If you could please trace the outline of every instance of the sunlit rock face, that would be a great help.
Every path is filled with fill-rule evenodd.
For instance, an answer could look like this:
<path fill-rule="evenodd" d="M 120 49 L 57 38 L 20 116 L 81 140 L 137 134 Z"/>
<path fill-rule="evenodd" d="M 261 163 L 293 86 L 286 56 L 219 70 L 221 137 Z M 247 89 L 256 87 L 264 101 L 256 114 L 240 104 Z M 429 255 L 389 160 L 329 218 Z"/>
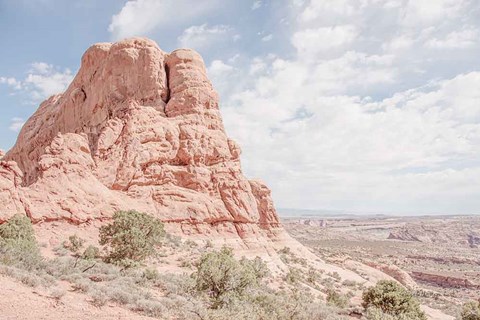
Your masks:
<path fill-rule="evenodd" d="M 150 39 L 134 38 L 115 43 L 98 43 L 89 48 L 83 56 L 80 70 L 66 91 L 43 102 L 37 111 L 25 124 L 14 147 L 0 158 L 0 223 L 16 213 L 25 213 L 35 222 L 63 220 L 75 224 L 107 219 L 117 210 L 137 209 L 159 217 L 177 231 L 186 234 L 207 234 L 213 231 L 243 237 L 260 232 L 268 232 L 279 227 L 278 219 L 270 196 L 270 191 L 263 183 L 246 179 L 241 171 L 239 146 L 226 135 L 220 114 L 218 97 L 207 76 L 204 62 L 199 54 L 191 50 L 182 49 L 166 54 Z"/>

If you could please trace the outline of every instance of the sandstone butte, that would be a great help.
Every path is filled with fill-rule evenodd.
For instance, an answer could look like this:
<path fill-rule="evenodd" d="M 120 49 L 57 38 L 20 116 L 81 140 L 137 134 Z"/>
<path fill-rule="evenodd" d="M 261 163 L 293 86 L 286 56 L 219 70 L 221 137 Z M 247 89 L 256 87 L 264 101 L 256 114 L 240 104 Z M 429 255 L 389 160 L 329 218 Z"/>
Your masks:
<path fill-rule="evenodd" d="M 117 210 L 135 209 L 160 217 L 172 230 L 187 234 L 207 234 L 213 232 L 235 235 L 242 238 L 249 234 L 279 229 L 279 222 L 270 195 L 270 191 L 262 182 L 245 178 L 241 171 L 239 146 L 226 135 L 219 109 L 219 99 L 207 77 L 204 63 L 200 55 L 191 50 L 181 49 L 168 54 L 148 39 L 135 38 L 115 43 L 101 43 L 93 45 L 83 55 L 80 70 L 66 91 L 45 100 L 24 126 L 14 147 L 3 156 L 0 163 L 0 224 L 16 213 L 26 214 L 35 223 L 63 220 L 76 225 L 107 219 Z"/>

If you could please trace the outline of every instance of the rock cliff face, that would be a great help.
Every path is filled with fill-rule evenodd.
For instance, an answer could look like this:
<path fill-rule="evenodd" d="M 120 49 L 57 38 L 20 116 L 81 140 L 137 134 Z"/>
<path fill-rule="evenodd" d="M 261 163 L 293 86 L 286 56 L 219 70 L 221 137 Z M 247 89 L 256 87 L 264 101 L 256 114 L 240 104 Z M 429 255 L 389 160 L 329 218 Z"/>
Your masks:
<path fill-rule="evenodd" d="M 50 97 L 25 124 L 14 147 L 0 158 L 0 223 L 16 213 L 25 213 L 35 222 L 63 220 L 75 224 L 107 219 L 117 210 L 134 209 L 155 215 L 181 232 L 204 234 L 214 229 L 242 236 L 252 233 L 268 232 L 277 228 L 279 223 L 268 189 L 262 182 L 245 179 L 241 171 L 239 146 L 226 136 L 219 109 L 218 97 L 207 77 L 203 59 L 195 51 L 182 49 L 167 54 L 149 39 L 135 38 L 115 43 L 102 43 L 93 45 L 84 53 L 78 74 L 64 93 Z"/>

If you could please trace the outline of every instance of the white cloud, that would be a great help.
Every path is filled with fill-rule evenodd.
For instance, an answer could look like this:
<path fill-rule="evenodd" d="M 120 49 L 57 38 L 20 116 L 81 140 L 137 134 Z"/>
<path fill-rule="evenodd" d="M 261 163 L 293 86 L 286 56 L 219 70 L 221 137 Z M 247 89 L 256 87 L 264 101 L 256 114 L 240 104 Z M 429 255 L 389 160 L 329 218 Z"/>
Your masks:
<path fill-rule="evenodd" d="M 62 71 L 54 66 L 43 62 L 35 62 L 32 63 L 25 79 L 19 80 L 12 78 L 0 77 L 0 82 L 8 85 L 17 91 L 26 94 L 27 96 L 26 102 L 35 104 L 52 95 L 60 93 L 64 91 L 73 79 L 73 76 L 69 68 Z"/>
<path fill-rule="evenodd" d="M 53 66 L 43 63 L 32 63 L 32 69 L 23 82 L 25 89 L 31 94 L 33 101 L 38 101 L 46 98 L 54 94 L 60 93 L 64 91 L 73 79 L 73 75 L 69 69 L 65 69 L 64 71 L 60 71 Z"/>
<path fill-rule="evenodd" d="M 25 123 L 25 121 L 23 118 L 15 117 L 13 119 L 12 117 L 9 128 L 10 130 L 15 132 L 19 132 Z"/>
<path fill-rule="evenodd" d="M 262 1 L 260 0 L 256 0 L 258 1 L 254 1 L 251 7 L 251 10 L 255 10 L 259 9 L 262 5 Z"/>
<path fill-rule="evenodd" d="M 174 24 L 190 21 L 195 17 L 203 15 L 215 9 L 220 0 L 207 0 L 192 2 L 188 0 L 130 0 L 125 3 L 120 12 L 113 16 L 108 29 L 114 40 L 135 36 L 145 36 L 157 28 Z"/>
<path fill-rule="evenodd" d="M 397 51 L 411 48 L 414 43 L 414 41 L 410 36 L 404 35 L 402 35 L 397 37 L 382 45 L 382 48 L 387 51 Z"/>
<path fill-rule="evenodd" d="M 480 90 L 480 71 L 472 67 L 480 53 L 478 46 L 469 44 L 472 35 L 463 31 L 478 28 L 475 10 L 466 10 L 465 2 L 441 1 L 445 7 L 433 5 L 433 12 L 424 12 L 425 0 L 417 4 L 400 1 L 299 1 L 291 0 L 298 14 L 291 17 L 291 39 L 296 55 L 260 56 L 246 60 L 230 61 L 226 69 L 220 61 L 215 64 L 226 73 L 218 72 L 212 79 L 215 86 L 222 88 L 222 112 L 229 135 L 240 142 L 243 149 L 242 162 L 247 176 L 264 178 L 272 190 L 277 207 L 329 208 L 355 211 L 429 213 L 465 213 L 480 212 L 480 190 L 476 182 L 480 177 Z M 438 53 L 433 55 L 431 43 L 436 40 Z"/>
<path fill-rule="evenodd" d="M 214 60 L 208 69 L 209 75 L 214 77 L 217 76 L 227 74 L 233 70 L 235 69 L 231 66 L 226 64 L 223 61 L 219 60 Z"/>
<path fill-rule="evenodd" d="M 319 54 L 326 51 L 343 46 L 350 43 L 354 40 L 357 33 L 355 26 L 349 25 L 341 25 L 343 26 L 324 27 L 313 29 L 305 29 L 295 33 L 292 38 L 292 43 L 303 57 L 315 57 Z"/>
<path fill-rule="evenodd" d="M 352 16 L 356 10 L 354 2 L 346 0 L 312 0 L 306 7 L 302 12 L 299 17 L 301 21 L 307 22 L 330 16 L 331 17 L 336 17 L 340 16 L 347 17 Z"/>
<path fill-rule="evenodd" d="M 441 39 L 434 38 L 426 42 L 427 47 L 440 49 L 443 48 L 451 49 L 462 48 L 467 48 L 472 46 L 478 43 L 478 38 L 479 34 L 477 29 L 468 29 L 466 30 L 458 31 L 454 31 L 446 35 L 445 38 Z"/>
<path fill-rule="evenodd" d="M 11 77 L 0 77 L 0 84 L 6 84 L 11 87 L 17 90 L 20 90 L 22 86 L 21 82 L 16 79 L 17 78 Z"/>
<path fill-rule="evenodd" d="M 406 5 L 402 10 L 401 21 L 404 24 L 409 26 L 424 25 L 431 25 L 443 20 L 451 19 L 457 17 L 467 1 L 463 0 L 437 0 L 433 1 L 429 0 L 409 0 Z"/>
<path fill-rule="evenodd" d="M 272 40 L 273 39 L 273 35 L 271 34 L 269 34 L 267 35 L 261 38 L 263 39 L 260 39 L 264 42 L 267 42 Z"/>
<path fill-rule="evenodd" d="M 183 47 L 193 48 L 199 51 L 206 48 L 210 46 L 214 43 L 223 39 L 224 40 L 232 30 L 229 26 L 223 25 L 217 25 L 210 27 L 206 24 L 196 26 L 192 26 L 184 30 L 182 34 L 178 38 L 179 45 Z"/>
<path fill-rule="evenodd" d="M 44 62 L 34 62 L 31 64 L 31 68 L 30 72 L 34 73 L 45 74 L 51 73 L 53 66 L 48 64 Z"/>
<path fill-rule="evenodd" d="M 297 65 L 289 64 L 268 74 L 272 81 L 257 76 L 254 87 L 237 94 L 224 104 L 225 123 L 230 135 L 239 140 L 244 150 L 244 165 L 248 175 L 264 178 L 271 185 L 278 206 L 319 208 L 324 207 L 351 210 L 401 211 L 444 212 L 451 209 L 447 203 L 477 196 L 479 191 L 471 181 L 470 173 L 474 174 L 476 179 L 480 178 L 480 164 L 477 157 L 480 151 L 480 94 L 476 89 L 480 84 L 480 73 L 476 72 L 461 75 L 453 79 L 435 83 L 428 87 L 405 91 L 378 102 L 373 102 L 359 97 L 342 95 L 340 91 L 333 95 L 314 90 L 323 86 L 322 79 L 311 77 Z M 423 206 L 427 198 L 433 203 Z M 454 192 L 450 192 L 453 186 L 458 189 Z"/>

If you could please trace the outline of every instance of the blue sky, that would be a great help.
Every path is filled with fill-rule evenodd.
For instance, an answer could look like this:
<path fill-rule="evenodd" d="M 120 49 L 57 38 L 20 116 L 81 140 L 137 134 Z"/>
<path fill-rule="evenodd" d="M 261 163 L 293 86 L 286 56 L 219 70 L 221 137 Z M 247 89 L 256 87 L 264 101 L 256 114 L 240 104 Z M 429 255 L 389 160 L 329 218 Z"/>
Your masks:
<path fill-rule="evenodd" d="M 0 0 L 0 26 L 2 30 L 0 52 L 0 148 L 9 149 L 14 143 L 22 124 L 45 98 L 64 89 L 78 70 L 81 55 L 92 43 L 116 40 L 132 36 L 147 36 L 155 40 L 164 51 L 171 51 L 179 47 L 191 47 L 202 53 L 210 76 L 221 97 L 221 108 L 228 134 L 239 142 L 243 150 L 242 160 L 246 176 L 263 178 L 271 188 L 277 207 L 343 210 L 356 212 L 427 213 L 480 213 L 480 2 L 476 0 L 241 0 L 101 0 Z"/>

